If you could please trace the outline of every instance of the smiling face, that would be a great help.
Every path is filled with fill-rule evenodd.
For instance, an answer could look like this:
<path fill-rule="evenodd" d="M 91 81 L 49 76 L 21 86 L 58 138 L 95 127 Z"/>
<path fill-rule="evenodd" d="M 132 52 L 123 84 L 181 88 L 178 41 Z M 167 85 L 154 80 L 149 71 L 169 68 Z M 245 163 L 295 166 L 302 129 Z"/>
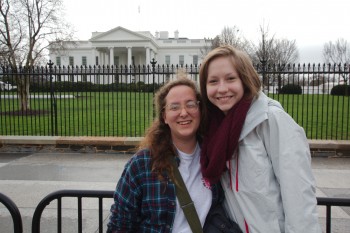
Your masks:
<path fill-rule="evenodd" d="M 226 115 L 229 110 L 236 104 L 241 100 L 244 94 L 244 90 L 242 81 L 233 65 L 230 57 L 218 57 L 213 59 L 208 66 L 208 75 L 206 84 L 206 88 L 207 94 L 209 101 L 220 109 Z"/>
<path fill-rule="evenodd" d="M 167 95 L 165 99 L 166 101 L 166 106 L 164 110 L 163 117 L 165 123 L 170 127 L 172 139 L 174 144 L 186 142 L 192 140 L 196 140 L 196 133 L 199 127 L 200 123 L 200 111 L 199 107 L 195 108 L 193 107 L 193 103 L 197 103 L 196 95 L 193 89 L 187 86 L 183 85 L 179 85 L 172 88 Z M 172 108 L 172 106 L 180 106 L 180 110 L 179 108 Z"/>

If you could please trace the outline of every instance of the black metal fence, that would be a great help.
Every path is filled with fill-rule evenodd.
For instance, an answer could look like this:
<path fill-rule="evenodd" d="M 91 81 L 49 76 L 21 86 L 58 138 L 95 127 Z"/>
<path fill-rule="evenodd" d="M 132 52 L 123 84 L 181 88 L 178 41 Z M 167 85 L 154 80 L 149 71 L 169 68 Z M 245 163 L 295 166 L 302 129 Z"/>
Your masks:
<path fill-rule="evenodd" d="M 1 193 L 0 194 L 0 203 L 2 203 L 10 213 L 12 218 L 14 233 L 21 233 L 23 232 L 23 228 L 22 219 L 20 212 L 16 204 L 7 196 Z"/>
<path fill-rule="evenodd" d="M 104 219 L 103 216 L 103 200 L 107 198 L 113 198 L 114 191 L 98 190 L 58 190 L 58 191 L 51 193 L 44 198 L 40 202 L 37 206 L 34 213 L 32 221 L 32 233 L 40 233 L 41 217 L 44 210 L 52 201 L 56 201 L 57 207 L 56 206 L 57 214 L 57 232 L 60 233 L 62 232 L 62 198 L 72 197 L 77 199 L 77 223 L 76 232 L 83 233 L 83 205 L 82 199 L 92 199 L 90 198 L 98 199 L 98 204 L 97 208 L 96 219 L 98 219 L 98 232 L 100 233 L 105 232 L 103 224 Z"/>
<path fill-rule="evenodd" d="M 153 93 L 166 81 L 174 78 L 178 69 L 185 69 L 193 80 L 199 82 L 199 66 L 177 66 L 157 65 L 154 60 L 150 66 L 129 66 L 57 67 L 50 63 L 45 67 L 19 67 L 15 69 L 10 67 L 0 67 L 0 135 L 26 135 L 89 136 L 143 136 L 145 130 L 154 119 L 153 104 Z M 350 119 L 349 82 L 349 64 L 319 65 L 283 65 L 257 64 L 256 68 L 263 82 L 263 91 L 271 97 L 279 101 L 288 113 L 304 128 L 309 139 L 326 139 L 349 140 Z"/>
<path fill-rule="evenodd" d="M 49 194 L 40 201 L 35 210 L 32 221 L 32 233 L 41 233 L 41 217 L 46 207 L 52 207 L 52 202 L 56 202 L 56 207 L 53 208 L 57 211 L 56 217 L 57 223 L 57 232 L 61 233 L 63 228 L 62 219 L 65 215 L 62 211 L 62 198 L 73 198 L 77 200 L 77 219 L 76 232 L 83 232 L 83 199 L 98 199 L 98 203 L 96 217 L 98 220 L 98 232 L 104 232 L 104 220 L 103 213 L 104 209 L 103 200 L 113 198 L 114 191 L 100 190 L 59 190 Z M 332 219 L 331 214 L 331 207 L 339 206 L 346 207 L 350 207 L 350 198 L 345 198 L 317 197 L 317 206 L 326 206 L 326 233 L 331 233 L 331 223 Z M 12 218 L 14 225 L 14 232 L 19 233 L 23 232 L 21 215 L 16 205 L 6 196 L 0 193 L 0 202 L 4 203 L 5 205 L 11 213 Z"/>

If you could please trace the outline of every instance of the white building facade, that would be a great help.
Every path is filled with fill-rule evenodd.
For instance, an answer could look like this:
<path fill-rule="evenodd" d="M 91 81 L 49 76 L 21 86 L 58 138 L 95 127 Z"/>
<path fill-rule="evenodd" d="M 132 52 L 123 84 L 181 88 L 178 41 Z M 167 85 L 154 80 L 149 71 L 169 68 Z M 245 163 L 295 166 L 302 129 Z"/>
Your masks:
<path fill-rule="evenodd" d="M 61 66 L 82 66 L 107 65 L 111 66 L 128 65 L 150 65 L 153 58 L 157 61 L 157 65 L 200 65 L 202 58 L 202 52 L 208 44 L 208 40 L 202 39 L 191 39 L 179 37 L 178 31 L 175 31 L 173 37 L 169 37 L 169 33 L 165 31 L 157 32 L 154 37 L 149 31 L 135 32 L 122 27 L 117 27 L 106 32 L 93 32 L 90 40 L 86 41 L 65 42 L 66 44 L 64 52 L 51 49 L 49 56 L 54 65 Z"/>

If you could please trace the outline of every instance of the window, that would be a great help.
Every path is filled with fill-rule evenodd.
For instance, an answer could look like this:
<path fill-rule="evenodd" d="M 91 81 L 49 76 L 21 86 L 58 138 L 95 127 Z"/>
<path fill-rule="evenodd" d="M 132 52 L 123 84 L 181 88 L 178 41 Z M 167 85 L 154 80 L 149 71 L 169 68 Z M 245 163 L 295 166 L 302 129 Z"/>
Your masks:
<path fill-rule="evenodd" d="M 56 57 L 56 64 L 57 66 L 61 66 L 61 57 Z"/>
<path fill-rule="evenodd" d="M 82 58 L 82 64 L 83 66 L 87 66 L 87 58 L 88 57 L 84 56 Z"/>
<path fill-rule="evenodd" d="M 177 40 L 177 43 L 186 43 L 186 40 Z"/>
<path fill-rule="evenodd" d="M 116 74 L 114 76 L 114 82 L 117 84 L 119 84 L 119 76 L 120 75 Z"/>
<path fill-rule="evenodd" d="M 179 65 L 182 66 L 184 65 L 184 55 L 179 55 Z"/>
<path fill-rule="evenodd" d="M 114 75 L 114 81 L 115 83 L 119 83 L 119 74 L 117 74 L 121 71 L 118 70 L 119 66 L 119 56 L 114 56 L 114 63 L 116 70 L 117 73 Z"/>
<path fill-rule="evenodd" d="M 114 64 L 115 66 L 119 66 L 119 56 L 114 56 Z"/>
<path fill-rule="evenodd" d="M 166 65 L 170 65 L 170 55 L 166 55 L 165 58 L 165 63 Z"/>
<path fill-rule="evenodd" d="M 85 74 L 82 75 L 82 80 L 83 82 L 87 82 L 87 75 Z"/>
<path fill-rule="evenodd" d="M 193 58 L 193 65 L 198 65 L 198 55 L 194 55 Z"/>
<path fill-rule="evenodd" d="M 95 84 L 100 84 L 100 75 L 96 75 L 95 78 Z"/>
<path fill-rule="evenodd" d="M 69 59 L 69 64 L 70 66 L 74 66 L 74 57 L 70 56 Z"/>

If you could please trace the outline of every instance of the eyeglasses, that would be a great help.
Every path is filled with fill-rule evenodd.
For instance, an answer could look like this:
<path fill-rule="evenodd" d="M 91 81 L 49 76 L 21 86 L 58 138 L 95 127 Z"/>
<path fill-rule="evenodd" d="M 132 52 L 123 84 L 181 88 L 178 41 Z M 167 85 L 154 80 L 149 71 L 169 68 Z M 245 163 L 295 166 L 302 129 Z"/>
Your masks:
<path fill-rule="evenodd" d="M 186 103 L 185 106 L 182 106 L 182 105 L 178 103 L 174 103 L 166 105 L 164 108 L 165 109 L 171 112 L 176 113 L 180 113 L 183 107 L 185 108 L 188 113 L 194 113 L 198 111 L 198 109 L 200 101 L 195 101 L 191 100 Z"/>

